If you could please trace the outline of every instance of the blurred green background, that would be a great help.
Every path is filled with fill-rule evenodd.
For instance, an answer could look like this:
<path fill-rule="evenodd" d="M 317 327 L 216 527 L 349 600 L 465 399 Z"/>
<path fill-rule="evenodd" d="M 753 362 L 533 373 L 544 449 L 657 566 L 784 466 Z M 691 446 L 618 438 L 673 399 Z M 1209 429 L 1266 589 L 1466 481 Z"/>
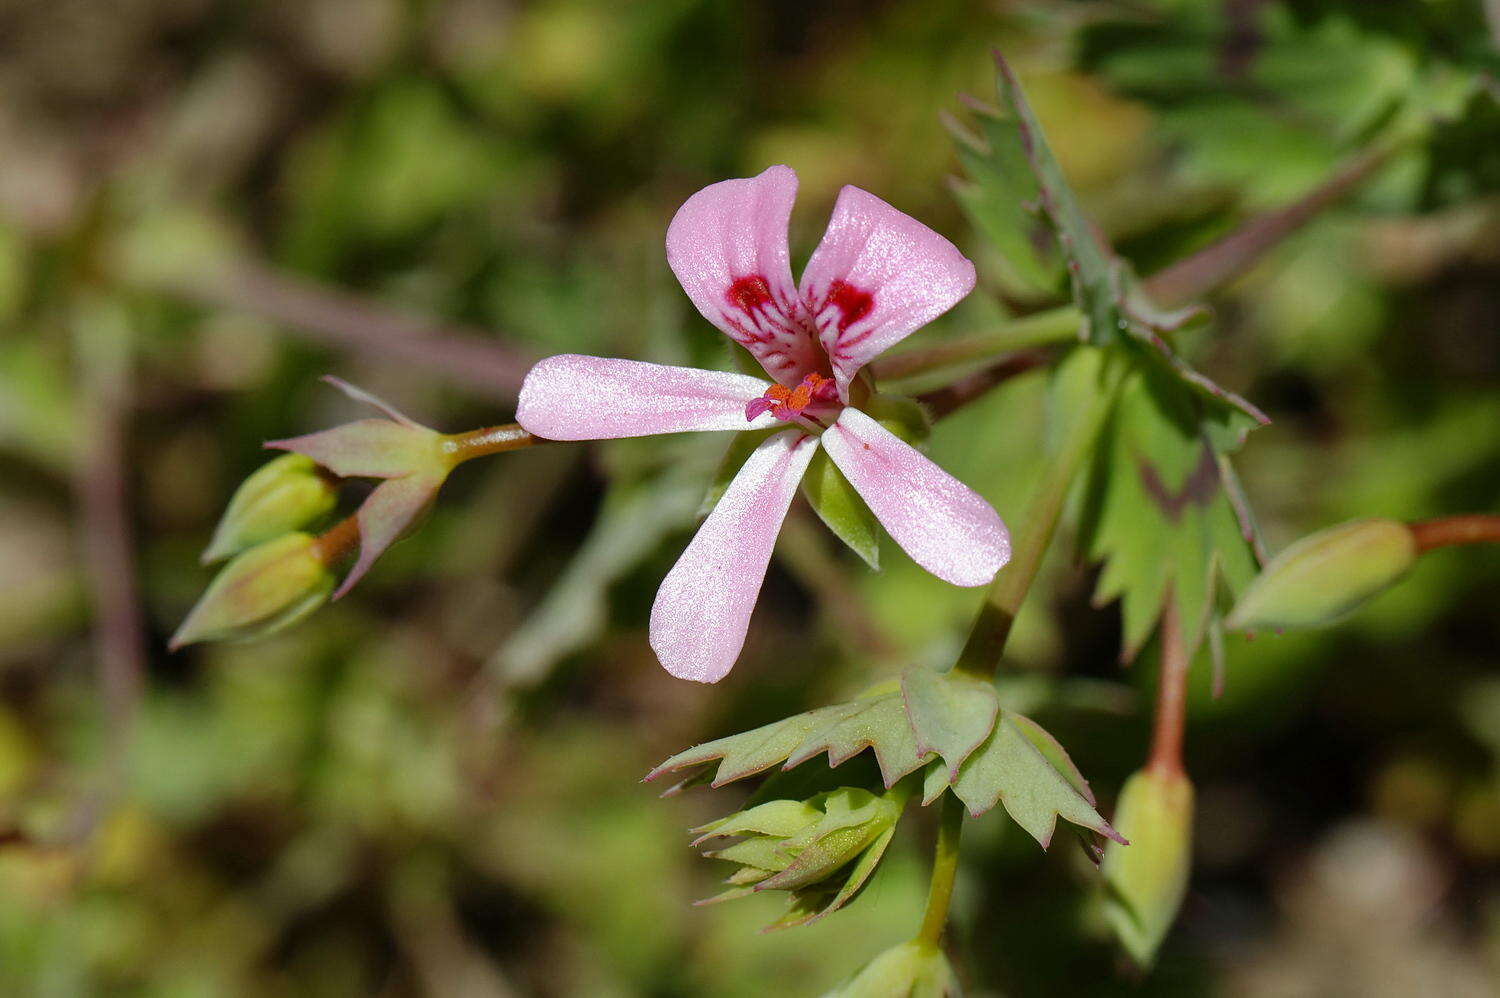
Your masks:
<path fill-rule="evenodd" d="M 659 799 L 638 777 L 675 750 L 846 696 L 913 663 L 950 663 L 980 594 L 943 587 L 889 546 L 875 575 L 795 509 L 738 669 L 713 689 L 669 679 L 650 656 L 644 626 L 654 587 L 683 546 L 723 440 L 703 437 L 536 449 L 463 467 L 420 532 L 391 551 L 352 595 L 272 641 L 164 652 L 165 641 L 211 575 L 197 559 L 230 492 L 267 457 L 259 444 L 363 415 L 316 379 L 337 372 L 445 431 L 508 420 L 528 360 L 564 349 L 713 366 L 728 356 L 666 269 L 661 240 L 673 210 L 701 185 L 786 162 L 801 174 L 792 255 L 805 260 L 840 184 L 861 185 L 950 236 L 980 264 L 982 289 L 921 338 L 993 328 L 1006 270 L 962 216 L 947 183 L 957 162 L 941 116 L 963 114 L 958 93 L 993 94 L 992 47 L 1012 57 L 1072 181 L 1122 251 L 1147 273 L 1309 190 L 1364 144 L 1433 68 L 1492 73 L 1464 117 L 1299 231 L 1213 301 L 1218 319 L 1194 359 L 1272 415 L 1238 462 L 1271 547 L 1349 517 L 1496 511 L 1500 493 L 1500 121 L 1493 72 L 1500 13 L 1479 0 L 1110 2 L 570 0 L 5 0 L 0 3 L 0 776 L 0 993 L 7 995 L 815 995 L 912 931 L 924 896 L 931 816 L 911 814 L 870 890 L 852 907 L 809 929 L 759 935 L 779 905 L 769 898 L 694 909 L 723 873 L 688 849 L 683 829 L 734 808 L 742 790 Z M 1500 554 L 1476 547 L 1426 556 L 1412 579 L 1333 631 L 1230 641 L 1227 694 L 1214 702 L 1200 668 L 1187 757 L 1200 794 L 1195 878 L 1178 928 L 1150 977 L 1122 973 L 1092 901 L 1095 872 L 1065 837 L 1045 855 L 997 809 L 970 826 L 951 939 L 974 995 L 1484 995 L 1500 993 Z M 1006 695 L 1057 733 L 1106 804 L 1145 755 L 1152 654 L 1122 671 L 1117 609 L 1089 606 L 1093 577 L 1064 537 L 1017 631 Z M 1046 422 L 1041 374 L 1018 378 L 937 427 L 930 452 L 1015 521 L 1037 468 Z"/>

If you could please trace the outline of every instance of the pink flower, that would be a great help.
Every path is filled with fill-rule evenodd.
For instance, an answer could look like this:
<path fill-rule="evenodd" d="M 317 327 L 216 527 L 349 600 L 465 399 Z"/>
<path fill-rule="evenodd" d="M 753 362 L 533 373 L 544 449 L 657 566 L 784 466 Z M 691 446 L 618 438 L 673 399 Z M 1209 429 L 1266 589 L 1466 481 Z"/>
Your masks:
<path fill-rule="evenodd" d="M 757 358 L 772 382 L 746 375 L 575 355 L 559 355 L 541 361 L 530 371 L 521 390 L 517 418 L 526 431 L 553 440 L 603 439 L 688 431 L 787 429 L 768 437 L 745 463 L 664 581 L 654 603 L 650 625 L 651 645 L 669 674 L 714 683 L 729 673 L 741 650 L 777 535 L 801 478 L 820 445 L 897 543 L 924 569 L 960 587 L 987 584 L 1010 557 L 1008 531 L 991 505 L 858 408 L 869 393 L 868 362 L 964 298 L 976 284 L 974 266 L 949 241 L 865 191 L 846 185 L 839 196 L 829 225 L 796 286 L 790 274 L 787 233 L 798 178 L 787 166 L 773 166 L 754 178 L 723 181 L 697 192 L 678 210 L 665 238 L 669 264 L 701 314 Z"/>

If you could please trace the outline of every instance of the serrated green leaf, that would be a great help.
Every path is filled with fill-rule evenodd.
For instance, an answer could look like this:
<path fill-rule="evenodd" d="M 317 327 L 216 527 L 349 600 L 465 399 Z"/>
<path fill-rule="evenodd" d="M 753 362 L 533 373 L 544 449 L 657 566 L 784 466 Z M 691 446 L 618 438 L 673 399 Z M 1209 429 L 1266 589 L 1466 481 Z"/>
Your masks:
<path fill-rule="evenodd" d="M 801 482 L 802 492 L 823 523 L 872 569 L 879 570 L 880 538 L 880 524 L 866 504 L 823 450 L 819 449 L 812 460 Z"/>
<path fill-rule="evenodd" d="M 816 755 L 827 752 L 829 767 L 836 767 L 866 748 L 874 751 L 885 787 L 890 788 L 901 778 L 920 767 L 926 756 L 918 751 L 901 695 L 894 693 L 853 702 L 856 709 L 843 713 L 829 714 L 824 722 L 809 732 L 801 744 L 790 753 L 785 764 L 788 768 L 797 766 Z"/>
<path fill-rule="evenodd" d="M 644 778 L 649 781 L 667 773 L 722 760 L 711 784 L 715 788 L 762 771 L 782 762 L 788 770 L 822 753 L 827 753 L 829 767 L 838 767 L 868 747 L 874 753 L 884 787 L 890 788 L 902 777 L 918 769 L 926 758 L 917 750 L 900 691 L 896 690 L 872 695 L 798 715 L 743 733 L 706 743 L 669 758 Z"/>
<path fill-rule="evenodd" d="M 1086 487 L 1080 526 L 1080 541 L 1087 557 L 1104 563 L 1095 592 L 1096 605 L 1119 599 L 1122 605 L 1122 659 L 1133 659 L 1151 636 L 1169 597 L 1178 608 L 1189 655 L 1196 651 L 1219 614 L 1221 582 L 1227 581 L 1236 592 L 1252 578 L 1257 567 L 1252 535 L 1241 519 L 1234 494 L 1226 484 L 1227 457 L 1217 451 L 1205 426 L 1213 421 L 1197 397 L 1158 367 L 1139 363 L 1128 379 L 1099 444 Z"/>
<path fill-rule="evenodd" d="M 1008 716 L 1018 729 L 1056 771 L 1065 777 L 1074 790 L 1092 806 L 1098 805 L 1088 783 L 1059 742 L 1036 722 L 1028 717 L 1012 712 Z"/>
<path fill-rule="evenodd" d="M 1086 319 L 1087 340 L 1096 346 L 1115 343 L 1125 331 L 1126 323 L 1118 307 L 1117 294 L 1119 261 L 1114 258 L 1082 211 L 1008 63 L 997 55 L 997 91 L 1001 108 L 991 120 L 1004 120 L 1018 133 L 1006 146 L 1020 149 L 1034 176 L 1037 201 L 1050 221 L 1067 262 L 1075 299 Z"/>
<path fill-rule="evenodd" d="M 1161 309 L 1152 303 L 1127 263 L 1117 255 L 1087 218 L 1059 166 L 1013 72 L 1005 60 L 997 55 L 997 92 L 1002 106 L 997 118 L 1013 128 L 1036 181 L 1039 204 L 1051 222 L 1066 260 L 1075 302 L 1085 317 L 1085 341 L 1097 346 L 1127 346 L 1164 367 L 1213 406 L 1238 410 L 1252 426 L 1269 422 L 1260 411 L 1240 397 L 1220 387 L 1184 362 L 1160 334 L 1177 330 L 1201 313 L 1197 308 Z"/>
<path fill-rule="evenodd" d="M 845 716 L 859 709 L 860 701 L 834 705 L 780 720 L 750 731 L 704 743 L 669 758 L 645 777 L 648 782 L 666 773 L 721 760 L 711 786 L 715 788 L 762 771 L 783 761 L 807 739 L 809 733 L 824 727 L 832 719 Z"/>
<path fill-rule="evenodd" d="M 994 245 L 1014 281 L 1024 291 L 1040 295 L 1057 290 L 1064 270 L 1048 222 L 1040 213 L 1038 185 L 1027 158 L 1021 131 L 1005 118 L 1002 111 L 976 103 L 971 105 L 980 134 L 975 134 L 952 118 L 945 122 L 953 136 L 966 179 L 954 183 L 955 195 L 971 222 Z"/>
<path fill-rule="evenodd" d="M 1070 762 L 1060 769 L 1034 742 L 1036 724 L 1005 710 L 987 742 L 967 760 L 951 788 L 975 817 L 1001 803 L 1015 821 L 1045 848 L 1050 844 L 1057 816 L 1117 840 L 1119 835 L 1097 812 L 1090 801 L 1073 782 L 1081 779 Z"/>
<path fill-rule="evenodd" d="M 951 671 L 944 673 L 922 668 L 912 668 L 901 676 L 904 702 L 919 754 L 938 753 L 947 764 L 950 781 L 956 777 L 963 762 L 991 735 L 999 709 L 999 700 L 992 683 L 964 673 Z"/>

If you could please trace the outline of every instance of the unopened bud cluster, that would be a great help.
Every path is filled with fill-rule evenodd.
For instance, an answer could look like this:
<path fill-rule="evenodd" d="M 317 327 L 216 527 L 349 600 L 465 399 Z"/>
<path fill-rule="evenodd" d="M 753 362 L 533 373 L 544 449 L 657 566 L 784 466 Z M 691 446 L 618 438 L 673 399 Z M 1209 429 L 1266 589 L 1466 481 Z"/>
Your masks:
<path fill-rule="evenodd" d="M 895 789 L 879 796 L 863 789 L 841 788 L 804 800 L 773 800 L 728 816 L 693 830 L 695 847 L 717 838 L 739 837 L 736 843 L 704 851 L 705 856 L 735 863 L 738 869 L 725 880 L 730 889 L 701 903 L 714 903 L 768 890 L 787 891 L 791 896 L 791 908 L 770 927 L 778 928 L 809 923 L 843 906 L 858 893 L 875 869 L 893 835 L 908 795 Z"/>
<path fill-rule="evenodd" d="M 289 452 L 258 468 L 235 492 L 203 557 L 205 564 L 233 556 L 200 598 L 172 639 L 172 648 L 200 641 L 247 640 L 265 636 L 290 625 L 350 588 L 389 545 L 405 534 L 428 507 L 457 459 L 445 435 L 420 425 L 377 398 L 335 379 L 328 379 L 348 395 L 377 409 L 383 418 L 365 419 L 302 437 L 267 444 Z M 308 532 L 336 508 L 339 481 L 355 477 L 381 479 L 352 519 L 319 538 Z M 340 583 L 334 576 L 335 565 L 358 546 L 358 558 Z"/>

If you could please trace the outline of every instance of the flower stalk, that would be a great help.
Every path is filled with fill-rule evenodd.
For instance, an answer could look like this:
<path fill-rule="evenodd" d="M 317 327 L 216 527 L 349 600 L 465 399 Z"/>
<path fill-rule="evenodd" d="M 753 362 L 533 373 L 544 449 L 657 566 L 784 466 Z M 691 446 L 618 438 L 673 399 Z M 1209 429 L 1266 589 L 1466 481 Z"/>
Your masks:
<path fill-rule="evenodd" d="M 1432 519 L 1409 524 L 1419 554 L 1439 547 L 1483 543 L 1500 543 L 1500 515 L 1480 514 L 1467 514 Z"/>
<path fill-rule="evenodd" d="M 934 948 L 939 944 L 945 928 L 958 868 L 962 827 L 966 815 L 964 805 L 955 794 L 949 793 L 943 796 L 940 823 L 928 898 L 921 925 L 915 941 Z"/>
<path fill-rule="evenodd" d="M 1191 660 L 1186 651 L 1176 598 L 1168 598 L 1161 617 L 1160 636 L 1161 657 L 1153 732 L 1148 768 L 1163 777 L 1183 775 L 1182 749 L 1185 723 L 1187 678 Z"/>
<path fill-rule="evenodd" d="M 1049 464 L 1024 514 L 1011 562 L 999 572 L 989 589 L 955 668 L 986 679 L 995 674 L 1015 619 L 1034 580 L 1057 527 L 1068 494 L 1077 474 L 1091 455 L 1123 381 L 1124 367 L 1110 358 L 1105 358 L 1098 388 L 1089 397 L 1086 408 L 1077 415 L 1053 461 Z"/>
<path fill-rule="evenodd" d="M 441 448 L 453 466 L 475 458 L 531 447 L 546 441 L 529 433 L 516 422 L 448 435 L 444 438 Z"/>

